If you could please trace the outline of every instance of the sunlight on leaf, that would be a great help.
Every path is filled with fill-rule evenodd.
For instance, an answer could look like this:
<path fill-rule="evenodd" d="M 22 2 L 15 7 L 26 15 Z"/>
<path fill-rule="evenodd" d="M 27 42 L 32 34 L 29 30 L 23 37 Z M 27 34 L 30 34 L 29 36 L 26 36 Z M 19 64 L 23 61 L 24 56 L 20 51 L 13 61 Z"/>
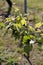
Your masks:
<path fill-rule="evenodd" d="M 42 26 L 42 22 L 37 23 L 35 24 L 35 28 L 40 28 Z"/>
<path fill-rule="evenodd" d="M 21 22 L 22 25 L 27 25 L 27 21 L 24 19 L 22 19 Z"/>

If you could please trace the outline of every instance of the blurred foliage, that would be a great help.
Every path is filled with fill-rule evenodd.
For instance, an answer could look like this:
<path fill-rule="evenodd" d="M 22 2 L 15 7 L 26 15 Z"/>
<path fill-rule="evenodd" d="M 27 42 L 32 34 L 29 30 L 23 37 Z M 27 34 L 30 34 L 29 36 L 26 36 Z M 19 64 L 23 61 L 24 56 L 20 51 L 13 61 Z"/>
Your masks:
<path fill-rule="evenodd" d="M 9 30 L 11 30 L 12 31 L 12 35 L 16 41 L 17 39 L 20 40 L 19 43 L 17 42 L 19 46 L 18 51 L 23 53 L 23 54 L 26 54 L 28 57 L 29 53 L 32 50 L 34 43 L 38 42 L 38 48 L 39 50 L 43 50 L 43 30 L 40 29 L 43 29 L 43 24 L 42 21 L 39 21 L 38 17 L 34 14 L 32 19 L 33 19 L 33 23 L 35 24 L 32 26 L 30 24 L 29 20 L 27 20 L 27 17 L 25 17 L 20 12 L 19 9 L 17 7 L 14 7 L 14 17 L 11 17 L 11 18 L 10 17 L 5 19 L 5 23 L 2 22 L 0 22 L 0 29 L 4 28 L 4 32 L 3 33 L 4 33 L 4 36 L 6 33 L 8 33 Z M 16 62 L 16 61 L 18 61 L 18 56 L 16 60 L 14 59 L 14 56 L 11 54 L 11 56 L 9 57 L 8 53 L 7 52 L 5 52 L 6 51 L 5 47 L 4 48 L 3 47 L 1 49 L 2 51 L 0 51 L 1 54 L 0 54 L 0 62 L 7 62 L 7 64 L 6 65 L 10 65 L 10 64 L 13 65 L 14 64 L 14 61 Z M 31 19 L 31 15 L 30 18 L 28 17 L 29 19 Z M 0 43 L 2 43 L 2 41 Z M 4 52 L 2 53 L 2 52 Z M 34 17 L 35 16 L 35 17 Z M 5 51 L 4 50 L 5 50 Z M 4 53 L 5 52 L 5 53 Z M 13 56 L 13 57 L 12 56 Z"/>

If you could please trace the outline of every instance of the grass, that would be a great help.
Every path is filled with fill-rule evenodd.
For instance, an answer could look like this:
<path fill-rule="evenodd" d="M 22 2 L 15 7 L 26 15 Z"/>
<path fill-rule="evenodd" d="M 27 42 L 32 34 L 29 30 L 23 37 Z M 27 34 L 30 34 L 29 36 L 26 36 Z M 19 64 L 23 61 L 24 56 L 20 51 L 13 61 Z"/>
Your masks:
<path fill-rule="evenodd" d="M 27 0 L 27 7 L 31 9 L 37 9 L 43 11 L 43 0 Z M 11 1 L 16 3 L 16 5 L 23 7 L 24 5 L 24 0 L 13 0 Z M 0 2 L 0 6 L 1 8 L 3 6 L 3 2 L 5 1 L 6 0 L 3 1 L 2 0 L 0 1 L 1 3 L 2 2 L 1 4 Z"/>
<path fill-rule="evenodd" d="M 43 0 L 27 0 L 27 9 L 29 13 L 29 10 L 38 11 L 43 11 Z M 13 4 L 15 2 L 18 7 L 19 7 L 21 12 L 24 11 L 24 0 L 12 0 Z M 7 5 L 6 1 L 5 0 L 3 1 L 1 0 L 0 3 L 1 1 L 0 6 L 0 8 L 4 7 L 6 8 L 4 8 L 4 11 L 7 11 L 7 8 L 6 10 L 7 6 L 5 7 L 6 4 Z M 4 5 L 3 7 L 3 2 L 5 2 Z"/>
<path fill-rule="evenodd" d="M 43 11 L 43 0 L 27 0 L 27 7 L 31 9 L 37 9 Z M 24 4 L 24 0 L 16 0 L 16 2 L 15 0 L 16 4 L 20 6 L 20 5 L 23 6 Z"/>

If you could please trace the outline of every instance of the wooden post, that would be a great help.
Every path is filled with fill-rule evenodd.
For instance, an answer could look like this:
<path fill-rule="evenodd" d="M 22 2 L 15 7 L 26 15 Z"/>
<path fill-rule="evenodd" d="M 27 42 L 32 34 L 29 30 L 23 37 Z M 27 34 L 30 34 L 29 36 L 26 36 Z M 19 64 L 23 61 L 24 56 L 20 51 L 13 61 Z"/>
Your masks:
<path fill-rule="evenodd" d="M 27 14 L 27 0 L 24 0 L 24 13 Z"/>

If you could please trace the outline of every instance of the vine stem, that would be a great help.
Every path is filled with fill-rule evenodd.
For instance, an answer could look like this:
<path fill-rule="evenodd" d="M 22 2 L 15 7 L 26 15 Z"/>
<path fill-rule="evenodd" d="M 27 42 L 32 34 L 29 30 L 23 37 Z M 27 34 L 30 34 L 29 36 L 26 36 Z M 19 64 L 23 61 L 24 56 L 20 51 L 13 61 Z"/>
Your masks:
<path fill-rule="evenodd" d="M 28 55 L 27 57 L 24 53 L 24 57 L 26 58 L 30 65 L 32 65 L 32 64 L 30 60 Z"/>

